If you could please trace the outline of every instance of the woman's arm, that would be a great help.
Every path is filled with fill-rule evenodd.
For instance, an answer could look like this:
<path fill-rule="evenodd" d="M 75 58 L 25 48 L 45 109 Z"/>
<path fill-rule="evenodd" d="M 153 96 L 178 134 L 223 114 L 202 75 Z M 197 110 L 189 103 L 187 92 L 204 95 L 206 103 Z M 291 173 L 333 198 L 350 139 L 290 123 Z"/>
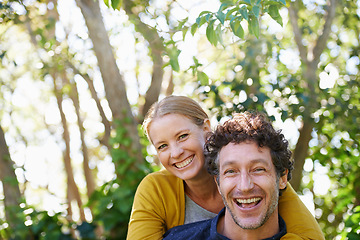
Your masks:
<path fill-rule="evenodd" d="M 181 210 L 181 206 L 185 204 L 178 199 L 181 199 L 181 192 L 178 191 L 179 187 L 183 187 L 181 180 L 177 180 L 175 176 L 169 175 L 169 173 L 164 171 L 153 173 L 145 177 L 139 185 L 135 194 L 133 206 L 128 227 L 127 240 L 141 240 L 148 239 L 155 240 L 162 239 L 163 234 L 170 228 L 182 224 L 184 220 L 184 209 Z"/>
<path fill-rule="evenodd" d="M 130 217 L 128 228 L 127 239 L 129 240 L 152 239 L 156 240 L 161 239 L 163 234 L 165 230 L 164 220 L 162 216 L 163 215 L 159 204 L 155 204 L 158 198 L 152 192 L 155 190 L 152 181 L 148 178 L 144 178 L 139 185 L 135 194 L 134 199 L 132 210 Z"/>
<path fill-rule="evenodd" d="M 289 239 L 314 239 L 318 240 L 325 239 L 319 225 L 314 217 L 303 203 L 299 197 L 288 182 L 286 189 L 282 195 L 279 199 L 279 212 L 281 216 L 285 221 L 287 229 L 288 234 L 281 238 L 282 240 Z M 294 238 L 296 236 L 299 238 Z"/>

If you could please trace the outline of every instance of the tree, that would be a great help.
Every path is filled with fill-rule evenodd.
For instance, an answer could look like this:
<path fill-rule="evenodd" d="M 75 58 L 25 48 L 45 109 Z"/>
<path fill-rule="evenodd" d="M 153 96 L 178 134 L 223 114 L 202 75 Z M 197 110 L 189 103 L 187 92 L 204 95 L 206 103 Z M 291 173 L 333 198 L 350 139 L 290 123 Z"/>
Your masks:
<path fill-rule="evenodd" d="M 126 87 L 117 65 L 113 54 L 113 50 L 110 44 L 109 38 L 103 22 L 98 1 L 86 0 L 79 0 L 77 3 L 81 10 L 84 17 L 98 62 L 99 67 L 102 77 L 109 105 L 113 115 L 113 119 L 121 121 L 121 125 L 127 130 L 125 136 L 129 138 L 130 142 L 130 146 L 119 146 L 130 155 L 128 156 L 134 159 L 135 162 L 142 163 L 144 159 L 142 155 L 140 141 L 137 129 L 137 124 L 133 115 L 131 109 L 127 96 Z M 132 149 L 129 151 L 126 149 Z"/>
<path fill-rule="evenodd" d="M 4 203 L 5 213 L 6 219 L 9 224 L 11 228 L 16 229 L 18 224 L 19 220 L 24 220 L 18 214 L 20 206 L 21 200 L 21 195 L 17 179 L 15 175 L 14 169 L 13 165 L 15 165 L 11 159 L 7 144 L 6 145 L 5 136 L 3 130 L 0 125 L 0 180 L 1 180 L 4 193 Z"/>
<path fill-rule="evenodd" d="M 146 1 L 103 1 L 110 8 L 103 8 L 102 1 L 76 0 L 81 12 L 80 18 L 68 25 L 61 19 L 60 2 L 53 1 L 28 3 L 13 1 L 1 3 L 0 89 L 1 121 L 13 159 L 19 161 L 19 151 L 15 146 L 24 142 L 25 149 L 43 144 L 54 138 L 67 160 L 67 171 L 58 171 L 56 178 L 68 179 L 72 186 L 72 194 L 76 192 L 81 218 L 71 217 L 67 211 L 53 213 L 41 210 L 40 205 L 31 206 L 26 202 L 18 212 L 28 220 L 21 231 L 23 235 L 71 238 L 70 233 L 90 239 L 105 237 L 110 239 L 125 235 L 134 192 L 138 183 L 145 174 L 156 169 L 154 158 L 147 153 L 143 146 L 149 145 L 138 127 L 147 109 L 161 95 L 170 94 L 166 91 L 165 74 L 170 75 L 168 89 L 178 94 L 190 94 L 219 119 L 245 109 L 255 109 L 268 112 L 276 123 L 290 123 L 294 131 L 289 135 L 294 152 L 294 157 L 299 164 L 294 175 L 299 192 L 312 194 L 316 209 L 315 213 L 328 239 L 356 236 L 358 229 L 359 203 L 357 198 L 359 194 L 358 173 L 347 174 L 358 166 L 359 112 L 358 44 L 359 28 L 354 22 L 358 22 L 357 6 L 354 1 L 337 2 L 328 0 L 324 5 L 315 1 L 287 3 L 283 1 L 226 1 L 219 3 L 219 9 L 213 12 L 201 7 L 196 19 L 188 15 L 174 16 L 180 8 L 183 12 L 191 11 L 179 1 L 163 1 L 160 5 Z M 17 106 L 16 101 L 27 77 L 39 88 L 45 89 L 37 100 L 30 98 L 36 104 Z M 20 196 L 28 200 L 31 186 L 26 163 L 9 169 L 19 180 Z M 187 63 L 188 69 L 183 68 L 181 48 L 188 38 L 198 43 L 199 52 L 193 51 L 193 63 Z M 117 51 L 118 41 L 127 32 L 131 33 L 131 41 L 126 42 L 127 48 L 137 48 L 129 54 Z M 116 171 L 105 180 L 100 177 L 101 167 L 110 157 Z M 322 176 L 330 182 L 329 193 L 319 193 L 319 169 L 326 172 Z M 130 76 L 121 60 L 130 56 L 137 56 Z M 103 20 L 103 13 L 125 18 L 112 25 Z M 35 191 L 59 197 L 50 184 Z M 86 29 L 76 33 L 75 26 L 84 17 Z M 48 122 L 49 112 L 56 108 L 57 122 Z M 2 229 L 0 236 L 9 238 L 8 229 Z M 61 199 L 69 210 L 71 200 Z M 23 126 L 34 126 L 28 135 Z M 335 79 L 333 85 L 327 84 L 324 79 Z M 93 121 L 101 128 L 95 132 Z M 63 157 L 50 157 L 53 162 Z M 137 86 L 135 94 L 131 85 Z M 27 46 L 30 39 L 33 47 Z M 75 3 L 70 9 L 77 9 Z M 10 164 L 1 160 L 0 164 Z M 92 188 L 92 175 L 95 183 Z"/>
<path fill-rule="evenodd" d="M 291 28 L 283 27 L 291 31 L 284 32 L 269 33 L 264 25 L 259 24 L 262 30 L 258 39 L 247 37 L 245 42 L 222 43 L 225 50 L 232 48 L 233 52 L 220 59 L 218 53 L 216 61 L 222 74 L 208 80 L 208 87 L 204 87 L 204 83 L 199 83 L 198 91 L 209 101 L 213 111 L 221 115 L 229 115 L 234 111 L 241 111 L 245 109 L 256 109 L 267 111 L 272 115 L 278 111 L 283 121 L 290 119 L 297 123 L 299 136 L 294 145 L 293 156 L 295 160 L 295 168 L 292 183 L 296 191 L 311 192 L 315 199 L 316 216 L 324 230 L 327 239 L 335 239 L 338 232 L 347 229 L 342 236 L 357 236 L 359 228 L 355 222 L 358 217 L 357 183 L 358 174 L 354 173 L 349 176 L 345 173 L 348 165 L 355 167 L 359 160 L 351 160 L 351 155 L 358 156 L 359 143 L 356 123 L 359 119 L 358 91 L 359 79 L 356 74 L 359 70 L 358 66 L 350 71 L 345 69 L 349 58 L 355 58 L 358 62 L 358 40 L 348 44 L 342 41 L 339 33 L 352 39 L 358 39 L 359 33 L 358 27 L 347 23 L 349 20 L 358 21 L 359 16 L 355 14 L 356 4 L 350 1 L 344 2 L 337 8 L 337 1 L 326 1 L 326 3 L 294 1 L 287 6 Z M 229 39 L 229 34 L 217 31 L 222 22 L 218 16 L 228 16 L 234 8 L 242 16 L 253 13 L 249 10 L 258 3 L 252 2 L 233 3 L 219 8 L 218 13 L 208 13 L 199 16 L 197 26 L 207 19 L 207 40 L 216 46 L 220 38 Z M 323 166 L 331 180 L 331 185 L 328 194 L 320 194 L 315 191 L 316 183 L 316 170 L 304 171 L 303 167 L 305 162 L 319 168 Z M 238 37 L 245 37 L 238 23 L 230 19 L 232 34 Z M 285 59 L 291 52 L 298 52 L 298 67 L 291 66 L 291 59 Z M 245 14 L 240 12 L 241 7 L 248 10 Z M 343 139 L 335 148 L 336 139 Z M 343 125 L 344 115 L 349 116 Z M 249 21 L 250 33 L 253 26 Z M 333 84 L 326 84 L 326 81 L 333 81 Z M 218 18 L 208 17 L 214 15 Z M 341 166 L 346 161 L 345 167 Z M 226 66 L 220 62 L 226 62 Z M 355 183 L 348 185 L 344 183 Z"/>

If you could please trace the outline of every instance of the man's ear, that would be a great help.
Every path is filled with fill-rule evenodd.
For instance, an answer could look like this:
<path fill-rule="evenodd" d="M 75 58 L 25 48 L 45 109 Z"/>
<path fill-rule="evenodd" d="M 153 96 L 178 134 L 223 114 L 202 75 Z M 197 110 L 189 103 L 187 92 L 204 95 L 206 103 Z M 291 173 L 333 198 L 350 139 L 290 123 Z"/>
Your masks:
<path fill-rule="evenodd" d="M 217 188 L 220 194 L 221 194 L 219 186 L 218 178 L 216 177 L 219 177 L 215 175 L 213 176 L 217 186 Z"/>
<path fill-rule="evenodd" d="M 285 189 L 287 182 L 288 168 L 287 170 L 286 168 L 285 173 L 284 175 L 280 177 L 279 182 L 279 188 L 281 189 Z"/>

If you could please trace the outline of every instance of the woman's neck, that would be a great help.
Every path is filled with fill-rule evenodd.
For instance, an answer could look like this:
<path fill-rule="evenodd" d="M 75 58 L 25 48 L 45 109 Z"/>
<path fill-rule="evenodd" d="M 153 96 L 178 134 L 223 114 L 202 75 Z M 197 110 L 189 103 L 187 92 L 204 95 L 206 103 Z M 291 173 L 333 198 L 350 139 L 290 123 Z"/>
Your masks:
<path fill-rule="evenodd" d="M 185 194 L 197 204 L 207 210 L 214 213 L 218 213 L 224 206 L 221 196 L 218 191 L 214 178 L 214 177 L 207 173 L 196 179 L 184 180 L 184 186 Z"/>

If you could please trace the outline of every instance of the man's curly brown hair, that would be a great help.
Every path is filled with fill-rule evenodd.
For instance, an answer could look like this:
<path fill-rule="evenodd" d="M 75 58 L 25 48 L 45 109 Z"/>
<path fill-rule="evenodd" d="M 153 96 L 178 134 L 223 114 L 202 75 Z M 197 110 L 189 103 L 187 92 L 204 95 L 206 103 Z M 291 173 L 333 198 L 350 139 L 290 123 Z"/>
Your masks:
<path fill-rule="evenodd" d="M 209 173 L 218 177 L 219 177 L 219 159 L 218 159 L 220 151 L 223 147 L 230 143 L 255 142 L 260 147 L 268 147 L 270 150 L 272 161 L 275 167 L 278 178 L 286 174 L 286 168 L 288 171 L 287 179 L 290 180 L 294 162 L 291 158 L 292 153 L 289 149 L 289 144 L 280 130 L 275 130 L 269 120 L 265 116 L 265 115 L 259 112 L 244 112 L 240 113 L 234 114 L 232 119 L 228 120 L 222 124 L 218 125 L 215 131 L 210 134 L 205 144 L 205 149 L 204 151 L 207 168 Z"/>

